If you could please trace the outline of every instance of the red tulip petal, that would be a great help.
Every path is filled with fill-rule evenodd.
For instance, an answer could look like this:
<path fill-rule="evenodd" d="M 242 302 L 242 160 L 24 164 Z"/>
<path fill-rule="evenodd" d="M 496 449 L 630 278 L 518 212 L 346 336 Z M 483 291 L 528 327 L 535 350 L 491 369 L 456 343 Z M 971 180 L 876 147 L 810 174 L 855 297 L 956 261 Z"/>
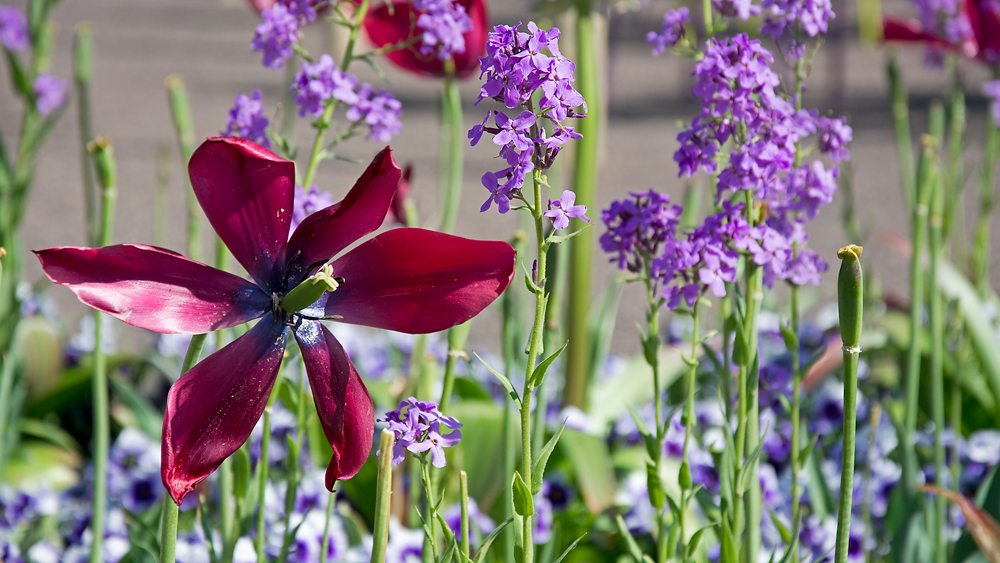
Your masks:
<path fill-rule="evenodd" d="M 964 4 L 965 13 L 970 23 L 975 39 L 975 53 L 977 57 L 991 64 L 996 63 L 1000 53 L 1000 13 L 991 6 L 989 2 L 981 0 L 966 0 Z"/>
<path fill-rule="evenodd" d="M 384 220 L 400 179 L 401 173 L 392 156 L 391 148 L 387 147 L 379 152 L 348 194 L 342 201 L 312 214 L 301 222 L 288 242 L 289 270 L 294 278 L 312 264 L 326 261 L 362 237 L 378 229 Z"/>
<path fill-rule="evenodd" d="M 331 492 L 336 481 L 349 479 L 359 471 L 366 461 L 372 448 L 374 429 L 374 408 L 372 400 L 358 373 L 342 346 L 328 329 L 318 322 L 304 321 L 295 332 L 302 354 L 319 417 L 325 434 L 333 450 L 333 456 L 326 471 L 326 486 Z"/>
<path fill-rule="evenodd" d="M 410 37 L 411 25 L 417 18 L 411 2 L 394 1 L 391 10 L 387 3 L 369 11 L 365 18 L 363 25 L 371 41 L 378 47 L 403 41 Z M 481 0 L 458 0 L 458 3 L 464 6 L 473 23 L 472 28 L 464 34 L 466 49 L 463 53 L 454 53 L 455 75 L 460 78 L 466 78 L 480 69 L 479 57 L 485 55 L 488 32 L 488 17 L 485 2 Z M 444 63 L 434 55 L 426 57 L 420 55 L 418 45 L 408 49 L 395 50 L 385 55 L 388 59 L 401 68 L 421 75 L 439 77 L 445 76 Z M 416 28 L 415 33 L 420 34 L 420 28 Z"/>
<path fill-rule="evenodd" d="M 916 20 L 899 20 L 891 18 L 885 18 L 883 21 L 883 36 L 885 41 L 918 42 L 950 48 L 954 48 L 955 46 L 943 38 L 931 33 L 925 31 L 920 23 Z"/>
<path fill-rule="evenodd" d="M 341 322 L 363 325 L 409 333 L 428 333 L 443 330 L 466 321 L 480 312 L 504 291 L 512 279 L 516 252 L 505 242 L 476 241 L 422 229 L 402 228 L 385 232 L 360 245 L 333 263 L 334 274 L 346 279 L 339 289 L 323 297 L 326 315 L 338 315 Z"/>
<path fill-rule="evenodd" d="M 287 338 L 287 328 L 269 316 L 262 319 L 248 332 L 192 368 L 171 387 L 167 399 L 161 451 L 161 476 L 163 483 L 177 504 L 246 441 L 264 410 L 280 366 Z"/>
<path fill-rule="evenodd" d="M 200 334 L 241 324 L 258 317 L 270 309 L 270 298 L 252 283 L 242 278 L 205 265 L 165 249 L 141 245 L 116 245 L 102 248 L 59 247 L 35 251 L 46 274 L 52 282 L 69 287 L 83 303 L 132 325 L 162 333 Z"/>
<path fill-rule="evenodd" d="M 206 140 L 192 155 L 189 165 L 189 172 L 195 193 L 212 226 L 238 261 L 258 284 L 268 293 L 277 289 L 276 273 L 283 264 L 293 205 L 295 170 L 294 164 L 245 139 L 217 137 Z"/>

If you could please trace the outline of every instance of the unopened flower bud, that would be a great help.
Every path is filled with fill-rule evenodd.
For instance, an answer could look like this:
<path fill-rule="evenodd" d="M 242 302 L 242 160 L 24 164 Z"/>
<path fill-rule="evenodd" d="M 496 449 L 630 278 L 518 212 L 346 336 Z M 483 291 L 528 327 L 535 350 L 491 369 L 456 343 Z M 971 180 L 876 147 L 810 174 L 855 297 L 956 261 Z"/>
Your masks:
<path fill-rule="evenodd" d="M 862 247 L 855 245 L 850 245 L 838 250 L 838 256 L 842 261 L 838 281 L 838 303 L 841 335 L 845 349 L 849 348 L 854 349 L 858 348 L 862 325 L 863 303 L 863 278 L 860 258 L 862 251 Z"/>

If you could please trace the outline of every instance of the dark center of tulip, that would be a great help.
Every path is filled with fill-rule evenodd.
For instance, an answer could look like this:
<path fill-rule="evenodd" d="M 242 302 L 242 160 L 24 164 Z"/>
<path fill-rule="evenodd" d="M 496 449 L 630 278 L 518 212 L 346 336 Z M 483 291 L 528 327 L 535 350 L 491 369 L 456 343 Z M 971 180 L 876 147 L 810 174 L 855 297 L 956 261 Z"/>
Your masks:
<path fill-rule="evenodd" d="M 332 265 L 328 264 L 287 293 L 273 292 L 271 297 L 272 313 L 277 320 L 288 326 L 297 327 L 303 319 L 314 320 L 337 319 L 340 315 L 314 317 L 301 314 L 300 311 L 310 306 L 322 297 L 327 291 L 335 291 L 341 284 L 345 282 L 344 278 L 333 276 Z"/>

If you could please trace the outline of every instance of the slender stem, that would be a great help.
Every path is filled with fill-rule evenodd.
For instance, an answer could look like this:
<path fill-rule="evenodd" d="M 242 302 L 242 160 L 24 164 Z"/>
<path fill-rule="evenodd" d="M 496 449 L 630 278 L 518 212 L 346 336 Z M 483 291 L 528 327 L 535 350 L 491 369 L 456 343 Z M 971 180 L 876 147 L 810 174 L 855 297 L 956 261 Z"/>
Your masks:
<path fill-rule="evenodd" d="M 745 396 L 745 410 L 744 453 L 751 452 L 756 449 L 760 440 L 758 392 L 759 382 L 758 349 L 758 323 L 763 294 L 762 284 L 763 270 L 751 262 L 747 261 L 746 317 L 744 321 L 744 332 L 746 336 L 750 353 L 741 371 L 746 373 L 741 391 Z M 746 540 L 744 544 L 746 561 L 755 561 L 761 548 L 761 537 L 762 501 L 758 473 L 759 460 L 755 459 L 742 469 L 750 472 L 747 481 L 752 484 L 744 495 L 746 518 Z M 747 190 L 747 212 L 749 224 L 754 225 L 753 195 Z"/>
<path fill-rule="evenodd" d="M 468 482 L 467 473 L 463 470 L 459 472 L 460 480 L 460 502 L 461 516 L 460 531 L 461 535 L 460 550 L 464 560 L 468 559 L 470 554 L 470 542 L 469 538 L 470 534 L 468 505 L 469 501 Z"/>
<path fill-rule="evenodd" d="M 265 508 L 266 488 L 269 465 L 268 456 L 270 437 L 270 419 L 271 411 L 270 406 L 263 412 L 261 449 L 260 458 L 258 462 L 259 471 L 258 492 L 258 511 L 256 533 L 256 550 L 258 563 L 266 563 L 267 559 L 265 553 Z"/>
<path fill-rule="evenodd" d="M 464 351 L 465 343 L 469 333 L 471 325 L 471 321 L 467 322 L 449 329 L 447 334 L 449 347 L 448 356 L 446 360 L 442 394 L 439 404 L 439 408 L 443 414 L 449 407 L 454 385 L 456 367 L 459 359 L 463 357 L 467 357 Z"/>
<path fill-rule="evenodd" d="M 990 272 L 990 235 L 993 210 L 995 206 L 994 187 L 995 170 L 1000 149 L 1000 130 L 994 120 L 987 118 L 987 127 L 983 150 L 983 161 L 979 185 L 979 212 L 971 266 L 973 278 L 977 288 L 984 295 L 991 290 L 989 282 Z"/>
<path fill-rule="evenodd" d="M 656 438 L 658 446 L 656 454 L 653 458 L 654 470 L 657 476 L 661 475 L 662 461 L 662 453 L 665 437 L 662 409 L 662 393 L 660 387 L 660 376 L 658 359 L 659 339 L 659 303 L 654 291 L 654 284 L 651 274 L 650 257 L 645 256 L 643 261 L 644 267 L 644 279 L 647 301 L 647 332 L 642 343 L 645 352 L 646 360 L 650 367 L 652 376 L 654 414 Z M 656 563 L 664 563 L 670 555 L 667 551 L 667 535 L 665 531 L 665 512 L 661 507 L 656 509 Z M 651 350 L 655 344 L 656 351 Z"/>
<path fill-rule="evenodd" d="M 792 526 L 791 557 L 791 563 L 798 563 L 799 558 L 798 549 L 798 539 L 800 511 L 799 476 L 801 469 L 800 451 L 801 397 L 802 373 L 798 338 L 800 317 L 799 305 L 800 289 L 798 285 L 792 283 L 790 287 L 791 311 L 790 328 L 795 337 L 795 343 L 790 351 L 791 355 L 793 378 L 793 395 L 791 409 L 791 417 L 792 429 L 790 454 L 791 476 Z"/>
<path fill-rule="evenodd" d="M 848 350 L 846 347 L 843 353 L 844 369 L 844 423 L 842 455 L 841 481 L 838 508 L 838 522 L 835 547 L 835 563 L 846 563 L 848 555 L 849 532 L 852 508 L 854 466 L 855 456 L 857 372 L 860 351 L 856 349 Z"/>
<path fill-rule="evenodd" d="M 590 210 L 595 208 L 599 172 L 600 114 L 602 107 L 597 50 L 607 48 L 604 44 L 598 46 L 595 34 L 596 19 L 591 0 L 577 2 L 577 75 L 580 93 L 587 102 L 587 117 L 578 121 L 577 131 L 584 136 L 577 142 L 572 182 L 577 204 L 586 205 Z M 591 353 L 588 329 L 591 294 L 592 260 L 595 253 L 593 229 L 588 229 L 569 241 L 570 273 L 568 280 L 568 304 L 566 328 L 569 343 L 566 352 L 565 384 L 562 403 L 585 409 L 591 368 Z M 572 219 L 571 230 L 577 230 L 586 226 L 580 219 Z"/>
<path fill-rule="evenodd" d="M 430 477 L 429 464 L 425 462 L 421 464 L 421 478 L 427 499 L 427 516 L 425 523 L 429 529 L 430 537 L 425 538 L 425 546 L 429 545 L 431 549 L 432 561 L 438 562 L 438 549 L 436 535 L 437 513 L 432 481 Z"/>
<path fill-rule="evenodd" d="M 195 148 L 196 139 L 191 112 L 189 99 L 183 79 L 180 75 L 174 74 L 167 77 L 166 84 L 175 129 L 181 153 L 183 170 L 187 170 L 188 164 Z M 201 209 L 193 190 L 189 176 L 185 172 L 184 176 L 187 187 L 187 254 L 190 259 L 198 260 L 201 255 Z"/>
<path fill-rule="evenodd" d="M 7 442 L 7 438 L 10 433 L 10 427 L 8 423 L 9 414 L 8 410 L 15 372 L 15 363 L 11 353 L 10 355 L 0 355 L 0 468 L 5 467 Z M 2 255 L 2 248 L 0 248 L 0 255 Z"/>
<path fill-rule="evenodd" d="M 89 22 L 82 22 L 77 25 L 74 47 L 74 82 L 76 89 L 79 131 L 82 156 L 82 173 L 84 188 L 85 225 L 87 245 L 97 246 L 98 231 L 95 176 L 87 151 L 87 145 L 93 138 L 91 121 L 90 86 L 93 47 L 91 26 Z"/>
<path fill-rule="evenodd" d="M 160 554 L 159 563 L 175 563 L 177 525 L 179 506 L 168 495 L 164 496 L 163 503 L 163 510 L 161 520 Z M 181 375 L 187 372 L 197 363 L 205 343 L 206 334 L 192 335 L 182 364 Z"/>
<path fill-rule="evenodd" d="M 329 127 L 336 105 L 335 101 L 331 100 L 325 109 L 321 117 L 315 124 L 317 131 L 311 152 L 306 174 L 301 185 L 308 189 L 312 184 L 321 160 L 320 156 L 325 142 L 326 131 Z M 348 41 L 340 67 L 340 71 L 346 71 L 353 59 L 353 54 L 361 24 L 369 8 L 370 0 L 363 0 L 354 15 L 354 20 L 352 24 Z"/>
<path fill-rule="evenodd" d="M 442 96 L 442 136 L 446 136 L 447 146 L 445 165 L 441 175 L 445 188 L 443 196 L 441 232 L 448 233 L 453 232 L 458 210 L 462 188 L 464 143 L 465 139 L 463 128 L 463 114 L 459 89 L 458 85 L 455 79 L 449 76 L 444 80 Z M 453 63 L 450 58 L 446 63 L 453 67 Z"/>
<path fill-rule="evenodd" d="M 336 493 L 329 493 L 327 500 L 327 505 L 325 510 L 324 527 L 324 531 L 321 544 L 320 563 L 327 563 L 327 559 L 329 550 L 330 532 L 330 523 L 332 519 L 332 515 L 336 504 Z M 386 518 L 388 515 L 388 508 L 386 508 Z M 390 476 L 390 489 L 391 487 L 391 474 Z M 386 501 L 387 505 L 389 500 L 387 497 Z M 375 506 L 379 506 L 377 502 Z"/>
<path fill-rule="evenodd" d="M 233 502 L 234 478 L 231 458 L 227 458 L 219 467 L 219 499 L 221 519 L 222 551 L 221 562 L 228 563 L 232 561 L 235 548 L 235 523 Z"/>
<path fill-rule="evenodd" d="M 378 460 L 377 482 L 375 515 L 373 533 L 373 548 L 371 563 L 384 563 L 385 559 L 389 527 L 390 507 L 392 488 L 392 475 L 393 469 L 390 452 L 392 451 L 395 436 L 393 432 L 387 429 L 383 429 L 380 438 L 380 456 Z M 322 553 L 325 560 L 326 547 Z M 333 503 L 332 497 L 329 502 Z"/>
<path fill-rule="evenodd" d="M 686 477 L 681 477 L 689 480 L 686 484 L 682 482 L 681 504 L 678 516 L 678 521 L 682 546 L 682 563 L 686 562 L 691 555 L 686 542 L 686 518 L 687 506 L 692 496 L 687 489 L 690 485 L 689 448 L 691 444 L 692 431 L 695 421 L 694 410 L 697 364 L 695 360 L 699 343 L 699 329 L 698 304 L 696 301 L 692 309 L 693 329 L 690 363 L 688 377 L 688 392 L 685 416 L 685 436 L 682 457 L 682 470 L 687 472 Z"/>
<path fill-rule="evenodd" d="M 887 71 L 890 87 L 890 97 L 896 140 L 900 179 L 904 202 L 908 211 L 912 213 L 916 197 L 916 185 L 913 167 L 913 154 L 908 111 L 908 100 L 906 90 L 900 75 L 899 64 L 893 55 L 887 63 Z"/>
<path fill-rule="evenodd" d="M 285 516 L 284 535 L 281 552 L 278 561 L 284 563 L 289 555 L 295 531 L 291 525 L 291 516 L 294 511 L 294 507 L 297 490 L 304 472 L 301 463 L 301 449 L 305 433 L 305 404 L 307 396 L 306 385 L 305 368 L 304 364 L 300 366 L 296 418 L 296 434 L 293 451 L 286 457 L 287 469 L 289 476 L 285 499 Z"/>
<path fill-rule="evenodd" d="M 934 424 L 934 443 L 935 479 L 939 487 L 946 488 L 946 459 L 943 433 L 945 424 L 944 399 L 943 351 L 944 345 L 944 311 L 942 295 L 937 286 L 937 274 L 942 257 L 943 241 L 943 220 L 942 215 L 945 195 L 938 175 L 933 173 L 935 189 L 930 210 L 929 222 L 930 265 L 928 278 L 930 307 L 929 314 L 931 343 L 930 352 L 931 407 Z M 937 552 L 936 560 L 943 563 L 947 560 L 947 541 L 942 532 L 944 526 L 946 510 L 946 498 L 942 495 L 935 495 L 935 524 L 933 528 L 933 537 Z"/>

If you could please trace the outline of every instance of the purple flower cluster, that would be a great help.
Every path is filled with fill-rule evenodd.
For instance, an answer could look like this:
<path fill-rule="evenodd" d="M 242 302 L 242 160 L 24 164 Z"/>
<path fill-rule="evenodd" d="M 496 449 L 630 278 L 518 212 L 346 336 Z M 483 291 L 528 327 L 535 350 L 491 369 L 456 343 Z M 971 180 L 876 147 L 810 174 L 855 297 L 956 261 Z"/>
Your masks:
<path fill-rule="evenodd" d="M 830 0 L 763 0 L 762 6 L 765 13 L 765 19 L 761 29 L 761 33 L 772 36 L 776 41 L 789 31 L 793 32 L 798 26 L 810 37 L 827 33 L 829 20 L 835 17 Z"/>
<path fill-rule="evenodd" d="M 833 119 L 825 117 L 820 117 L 815 121 L 819 136 L 819 150 L 828 155 L 833 162 L 839 162 L 850 159 L 850 152 L 846 147 L 852 140 L 853 132 L 851 127 L 846 124 L 846 119 L 842 117 Z M 1000 81 L 998 81 L 997 88 L 1000 96 Z"/>
<path fill-rule="evenodd" d="M 11 51 L 24 51 L 30 46 L 30 38 L 25 15 L 14 6 L 7 6 L 0 4 L 0 45 Z"/>
<path fill-rule="evenodd" d="M 400 119 L 402 112 L 402 105 L 393 95 L 384 89 L 375 90 L 369 83 L 363 83 L 357 93 L 358 99 L 356 103 L 346 111 L 346 118 L 353 122 L 363 120 L 369 127 L 368 139 L 384 143 L 390 141 L 392 137 L 400 132 L 402 128 L 402 123 Z"/>
<path fill-rule="evenodd" d="M 759 16 L 761 13 L 761 7 L 752 3 L 752 0 L 712 0 L 712 5 L 714 9 L 724 16 L 731 17 L 735 17 L 743 21 L 747 21 L 752 16 Z"/>
<path fill-rule="evenodd" d="M 968 16 L 964 8 L 965 0 L 912 0 L 918 11 L 922 26 L 925 30 L 942 36 L 952 43 L 957 45 L 969 41 L 975 41 L 975 35 Z"/>
<path fill-rule="evenodd" d="M 36 99 L 36 108 L 39 113 L 44 116 L 49 114 L 60 107 L 65 103 L 65 98 L 68 87 L 67 81 L 49 74 L 40 74 L 35 79 L 33 83 L 33 88 Z"/>
<path fill-rule="evenodd" d="M 474 126 L 468 134 L 474 146 L 478 143 L 485 131 L 494 135 L 494 143 L 501 147 L 500 152 L 508 166 L 498 172 L 487 172 L 481 179 L 491 194 L 480 210 L 486 212 L 495 201 L 501 213 L 509 211 L 511 198 L 518 198 L 527 175 L 536 169 L 548 169 L 564 143 L 581 137 L 572 127 L 561 125 L 566 118 L 584 116 L 575 110 L 582 106 L 586 112 L 586 101 L 573 87 L 575 67 L 573 62 L 561 55 L 558 46 L 559 31 L 557 27 L 545 32 L 529 21 L 527 33 L 519 32 L 516 26 L 497 26 L 488 34 L 487 57 L 480 57 L 481 77 L 486 77 L 476 104 L 489 97 L 511 109 L 523 109 L 519 115 L 512 118 L 502 111 L 490 110 L 481 124 Z M 540 94 L 536 109 L 531 99 L 539 90 Z M 487 125 L 493 116 L 495 128 Z M 543 119 L 552 127 L 547 132 Z"/>
<path fill-rule="evenodd" d="M 993 80 L 983 84 L 983 91 L 986 97 L 990 99 L 990 112 L 998 127 L 1000 127 L 1000 80 Z"/>
<path fill-rule="evenodd" d="M 652 53 L 655 56 L 662 54 L 667 48 L 676 45 L 677 42 L 685 36 L 685 29 L 684 24 L 690 22 L 691 18 L 687 7 L 683 7 L 666 12 L 662 29 L 660 33 L 653 31 L 647 32 L 647 42 L 653 46 Z"/>
<path fill-rule="evenodd" d="M 423 31 L 422 37 L 421 54 L 427 56 L 434 54 L 442 61 L 450 59 L 454 53 L 464 53 L 466 48 L 463 34 L 472 29 L 473 24 L 464 7 L 453 0 L 415 0 L 414 7 L 420 14 L 416 23 Z"/>
<path fill-rule="evenodd" d="M 262 64 L 268 68 L 279 69 L 283 68 L 285 63 L 294 53 L 293 45 L 298 44 L 300 28 L 316 19 L 315 1 L 310 0 L 283 0 L 275 3 L 272 7 L 261 12 L 263 22 L 256 27 L 255 35 L 251 43 L 252 50 L 261 52 L 263 57 Z"/>
<path fill-rule="evenodd" d="M 651 259 L 656 256 L 661 245 L 674 238 L 682 208 L 678 205 L 672 205 L 668 195 L 658 193 L 651 189 L 644 193 L 630 193 L 631 198 L 613 201 L 608 209 L 602 211 L 602 219 L 608 229 L 599 239 L 602 249 L 606 252 L 618 255 L 609 261 L 616 262 L 619 269 L 626 269 L 635 273 L 641 272 Z"/>
<path fill-rule="evenodd" d="M 385 417 L 376 421 L 388 423 L 389 429 L 395 433 L 396 440 L 394 445 L 392 462 L 396 464 L 401 463 L 405 456 L 404 448 L 415 454 L 430 451 L 433 466 L 440 468 L 447 464 L 443 448 L 456 445 L 461 439 L 461 425 L 456 418 L 446 416 L 440 411 L 435 403 L 422 401 L 421 402 L 412 397 L 401 402 L 396 410 L 388 412 Z M 441 435 L 441 425 L 452 430 L 449 434 Z"/>
<path fill-rule="evenodd" d="M 226 124 L 226 128 L 221 134 L 227 136 L 238 136 L 254 142 L 266 148 L 271 148 L 266 131 L 269 121 L 263 114 L 264 110 L 261 91 L 255 88 L 250 95 L 240 94 L 234 98 L 234 105 L 229 112 Z"/>
<path fill-rule="evenodd" d="M 294 194 L 292 214 L 289 235 L 290 238 L 299 224 L 307 217 L 315 212 L 330 206 L 334 203 L 332 194 L 325 191 L 319 191 L 314 183 L 308 190 L 300 186 L 296 186 Z"/>
<path fill-rule="evenodd" d="M 570 222 L 570 218 L 578 218 L 587 223 L 591 220 L 585 216 L 587 209 L 586 205 L 575 205 L 576 194 L 569 190 L 564 190 L 560 200 L 555 201 L 549 200 L 549 209 L 542 214 L 545 216 L 551 218 L 555 229 L 563 229 L 568 227 Z"/>

